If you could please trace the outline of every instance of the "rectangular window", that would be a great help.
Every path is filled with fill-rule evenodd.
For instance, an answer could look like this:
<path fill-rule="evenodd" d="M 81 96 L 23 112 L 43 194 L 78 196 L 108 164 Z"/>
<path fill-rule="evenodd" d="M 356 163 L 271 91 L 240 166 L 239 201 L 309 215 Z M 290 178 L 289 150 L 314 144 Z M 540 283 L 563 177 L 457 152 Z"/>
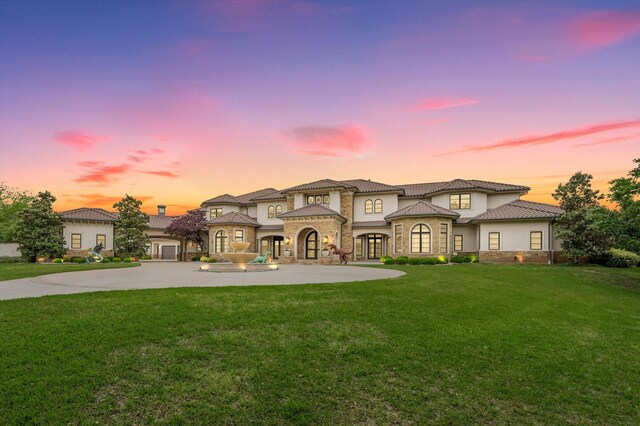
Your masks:
<path fill-rule="evenodd" d="M 325 194 L 321 195 L 306 195 L 307 205 L 320 204 L 329 204 L 330 200 L 330 198 L 329 194 Z"/>
<path fill-rule="evenodd" d="M 315 199 L 313 195 L 309 195 L 308 197 L 307 195 L 307 205 L 310 205 L 315 204 Z"/>
<path fill-rule="evenodd" d="M 500 233 L 498 232 L 490 232 L 489 235 L 489 250 L 500 250 Z"/>
<path fill-rule="evenodd" d="M 323 195 L 323 203 L 326 204 L 330 204 L 330 197 L 327 193 L 326 195 Z"/>
<path fill-rule="evenodd" d="M 530 250 L 542 250 L 542 232 L 540 231 L 534 231 L 530 232 Z"/>
<path fill-rule="evenodd" d="M 77 234 L 73 233 L 72 235 L 71 233 L 71 249 L 81 249 L 81 234 Z"/>
<path fill-rule="evenodd" d="M 233 239 L 237 242 L 243 242 L 244 240 L 244 230 L 235 230 L 235 239 Z"/>
<path fill-rule="evenodd" d="M 448 224 L 442 223 L 440 225 L 440 238 L 439 242 L 440 242 L 439 252 L 442 253 L 447 253 L 448 251 Z"/>
<path fill-rule="evenodd" d="M 471 196 L 470 192 L 465 194 L 450 194 L 450 209 L 454 210 L 465 209 L 471 209 Z"/>
<path fill-rule="evenodd" d="M 222 208 L 210 208 L 210 219 L 213 219 L 222 216 Z"/>
<path fill-rule="evenodd" d="M 458 252 L 463 251 L 463 235 L 454 235 L 454 251 Z"/>
<path fill-rule="evenodd" d="M 363 242 L 362 238 L 357 238 L 356 241 L 356 255 L 359 256 L 363 256 Z"/>
<path fill-rule="evenodd" d="M 102 234 L 98 234 L 97 236 L 96 234 L 96 246 L 102 244 L 103 248 L 106 248 L 106 235 Z"/>
<path fill-rule="evenodd" d="M 403 240 L 402 229 L 402 225 L 395 225 L 395 231 L 394 229 L 395 235 L 395 253 L 402 253 L 402 244 Z"/>

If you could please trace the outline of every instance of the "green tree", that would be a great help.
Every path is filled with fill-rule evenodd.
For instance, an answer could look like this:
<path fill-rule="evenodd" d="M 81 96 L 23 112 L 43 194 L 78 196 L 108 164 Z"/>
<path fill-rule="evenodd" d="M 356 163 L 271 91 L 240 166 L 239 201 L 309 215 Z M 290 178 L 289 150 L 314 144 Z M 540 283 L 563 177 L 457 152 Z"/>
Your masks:
<path fill-rule="evenodd" d="M 0 243 L 11 243 L 15 242 L 19 213 L 26 208 L 33 197 L 29 192 L 20 190 L 16 188 L 9 188 L 4 182 L 0 182 Z"/>
<path fill-rule="evenodd" d="M 15 240 L 19 245 L 19 249 L 24 259 L 34 263 L 38 257 L 60 257 L 64 252 L 63 223 L 60 214 L 54 212 L 52 206 L 56 199 L 49 191 L 39 192 L 24 209 L 19 212 L 15 236 Z"/>
<path fill-rule="evenodd" d="M 119 218 L 115 225 L 116 233 L 114 243 L 116 253 L 120 256 L 126 257 L 135 256 L 139 257 L 146 254 L 149 243 L 149 238 L 145 232 L 148 228 L 148 216 L 140 210 L 142 202 L 127 194 L 123 199 L 113 205 L 119 212 Z"/>
<path fill-rule="evenodd" d="M 617 204 L 617 210 L 613 211 L 606 225 L 614 237 L 614 245 L 618 248 L 635 252 L 640 252 L 640 157 L 633 160 L 637 166 L 629 172 L 627 177 L 618 178 L 609 182 L 610 186 L 610 192 L 607 198 L 612 202 Z"/>
<path fill-rule="evenodd" d="M 602 225 L 607 222 L 609 211 L 598 203 L 605 197 L 596 190 L 592 189 L 591 185 L 592 175 L 580 172 L 576 172 L 566 184 L 560 184 L 552 195 L 558 202 L 565 212 L 558 218 L 554 230 L 554 236 L 562 240 L 562 245 L 565 256 L 576 261 L 581 257 L 601 256 L 611 247 L 612 239 L 610 235 Z"/>

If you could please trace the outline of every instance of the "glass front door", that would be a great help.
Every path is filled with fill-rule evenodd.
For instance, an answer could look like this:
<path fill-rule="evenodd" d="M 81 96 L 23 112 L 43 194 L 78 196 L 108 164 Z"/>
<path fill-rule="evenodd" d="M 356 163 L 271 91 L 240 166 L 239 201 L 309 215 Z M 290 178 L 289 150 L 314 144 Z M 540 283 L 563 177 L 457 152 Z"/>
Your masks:
<path fill-rule="evenodd" d="M 317 253 L 318 249 L 318 235 L 316 231 L 312 231 L 307 235 L 306 240 L 305 248 L 306 254 L 306 259 L 317 259 L 318 257 Z"/>
<path fill-rule="evenodd" d="M 284 237 L 278 236 L 274 236 L 274 244 L 272 256 L 275 259 L 279 258 L 282 254 L 282 249 Z"/>
<path fill-rule="evenodd" d="M 379 259 L 382 255 L 382 234 L 373 234 L 368 237 L 368 259 Z"/>

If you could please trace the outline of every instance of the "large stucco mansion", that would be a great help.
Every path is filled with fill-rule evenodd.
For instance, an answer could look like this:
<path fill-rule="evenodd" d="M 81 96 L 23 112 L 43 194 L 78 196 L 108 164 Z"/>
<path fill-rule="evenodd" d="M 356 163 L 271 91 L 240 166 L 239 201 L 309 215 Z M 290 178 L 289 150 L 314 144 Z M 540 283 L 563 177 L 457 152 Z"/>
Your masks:
<path fill-rule="evenodd" d="M 222 194 L 204 201 L 200 208 L 205 210 L 209 233 L 208 246 L 202 249 L 211 258 L 230 250 L 230 241 L 243 241 L 251 243 L 247 251 L 263 254 L 269 251 L 279 263 L 298 262 L 328 263 L 336 260 L 324 250 L 330 243 L 353 253 L 349 257 L 353 260 L 378 260 L 382 255 L 416 257 L 451 256 L 457 254 L 477 254 L 482 262 L 520 262 L 553 263 L 561 254 L 561 243 L 553 238 L 553 222 L 563 211 L 556 206 L 520 200 L 531 189 L 525 186 L 476 180 L 455 179 L 451 181 L 393 185 L 361 179 L 341 181 L 325 179 L 280 190 L 267 188 L 241 195 Z M 99 209 L 82 208 L 63 213 L 66 240 L 70 250 L 103 241 L 107 252 L 113 250 L 113 224 L 117 218 L 114 213 Z M 197 252 L 196 247 L 184 247 L 180 242 L 163 233 L 173 217 L 165 215 L 165 206 L 159 206 L 158 215 L 150 216 L 150 254 L 155 258 L 176 259 L 181 252 Z"/>

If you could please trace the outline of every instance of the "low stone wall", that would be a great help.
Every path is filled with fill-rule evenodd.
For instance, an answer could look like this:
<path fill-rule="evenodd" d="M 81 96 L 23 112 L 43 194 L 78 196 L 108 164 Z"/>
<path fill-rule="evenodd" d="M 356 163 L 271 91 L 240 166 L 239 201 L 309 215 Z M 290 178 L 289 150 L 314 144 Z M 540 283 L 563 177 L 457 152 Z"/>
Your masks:
<path fill-rule="evenodd" d="M 545 264 L 549 262 L 549 251 L 481 251 L 479 254 L 479 261 L 482 263 L 506 263 L 517 264 L 522 263 Z"/>
<path fill-rule="evenodd" d="M 0 243 L 0 257 L 18 257 L 22 256 L 18 249 L 19 244 L 15 243 Z"/>

